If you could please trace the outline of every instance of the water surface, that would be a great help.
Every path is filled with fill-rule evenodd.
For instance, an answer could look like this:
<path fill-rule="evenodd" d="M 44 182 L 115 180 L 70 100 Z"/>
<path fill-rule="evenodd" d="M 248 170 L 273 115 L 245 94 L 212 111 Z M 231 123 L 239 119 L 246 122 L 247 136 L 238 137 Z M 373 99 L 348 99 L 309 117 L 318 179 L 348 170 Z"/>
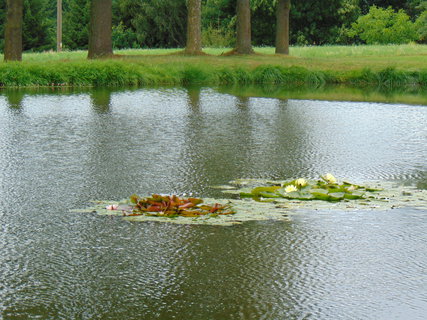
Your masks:
<path fill-rule="evenodd" d="M 427 309 L 426 211 L 408 208 L 388 211 L 310 211 L 293 215 L 290 222 L 254 222 L 232 227 L 196 226 L 130 223 L 116 218 L 70 213 L 69 209 L 86 207 L 95 199 L 122 199 L 133 193 L 191 193 L 201 196 L 221 196 L 220 192 L 209 187 L 238 178 L 259 178 L 280 179 L 316 176 L 328 172 L 357 183 L 373 180 L 388 180 L 425 187 L 427 183 L 427 107 L 419 105 L 258 98 L 222 93 L 210 88 L 159 88 L 116 91 L 94 91 L 64 94 L 33 94 L 17 91 L 0 94 L 0 268 L 0 312 L 3 319 L 424 319 Z"/>

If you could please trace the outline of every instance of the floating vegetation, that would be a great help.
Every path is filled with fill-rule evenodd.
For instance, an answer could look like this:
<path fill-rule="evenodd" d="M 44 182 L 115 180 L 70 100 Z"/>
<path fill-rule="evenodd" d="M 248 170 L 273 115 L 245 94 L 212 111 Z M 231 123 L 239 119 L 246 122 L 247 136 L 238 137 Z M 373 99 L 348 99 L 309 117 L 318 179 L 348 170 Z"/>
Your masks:
<path fill-rule="evenodd" d="M 239 192 L 241 197 L 250 197 L 258 201 L 267 198 L 282 198 L 294 200 L 318 200 L 335 202 L 336 201 L 361 199 L 365 199 L 371 195 L 369 194 L 380 191 L 382 190 L 354 184 L 347 182 L 338 183 L 336 178 L 332 174 L 328 173 L 319 180 L 308 180 L 301 178 L 280 183 L 275 183 L 265 186 L 258 186 L 250 190 L 250 192 L 244 191 Z"/>
<path fill-rule="evenodd" d="M 425 210 L 427 209 L 427 190 L 418 189 L 413 186 L 406 186 L 398 183 L 390 182 L 370 182 L 369 186 L 365 186 L 354 184 L 347 182 L 338 183 L 335 177 L 331 175 L 325 175 L 319 180 L 315 180 L 297 179 L 289 181 L 277 181 L 258 179 L 242 179 L 234 180 L 229 182 L 234 189 L 226 188 L 222 192 L 232 197 L 245 198 L 253 200 L 258 203 L 270 203 L 275 205 L 275 208 L 287 209 L 289 214 L 295 213 L 301 210 L 340 210 L 344 211 L 365 210 L 388 210 L 397 208 L 408 207 Z"/>
<path fill-rule="evenodd" d="M 229 215 L 235 213 L 228 204 L 222 204 L 216 203 L 212 205 L 204 204 L 202 199 L 196 198 L 182 198 L 175 195 L 162 195 L 154 194 L 150 197 L 142 198 L 134 194 L 130 197 L 130 201 L 133 206 L 130 206 L 131 211 L 123 211 L 124 215 L 131 216 L 138 216 L 142 215 L 151 216 L 159 216 L 172 218 L 180 216 L 185 217 L 192 217 L 194 218 L 206 215 L 214 216 L 223 215 Z M 118 205 L 116 208 L 111 207 L 112 210 L 118 209 Z"/>
<path fill-rule="evenodd" d="M 224 207 L 223 215 L 217 212 L 204 214 L 191 217 L 183 215 L 170 215 L 170 216 L 159 214 L 155 212 L 145 212 L 141 213 L 133 211 L 135 205 L 127 199 L 118 202 L 108 201 L 95 201 L 94 206 L 84 209 L 71 210 L 75 212 L 94 213 L 105 216 L 122 216 L 126 221 L 145 222 L 162 222 L 178 224 L 214 225 L 225 226 L 230 226 L 242 223 L 246 221 L 264 221 L 268 220 L 281 221 L 289 221 L 287 209 L 276 208 L 274 204 L 258 202 L 248 199 L 237 200 L 231 199 L 215 199 L 205 198 L 202 203 L 215 203 L 212 208 Z"/>
<path fill-rule="evenodd" d="M 105 201 L 97 201 L 94 206 L 86 209 L 72 211 L 79 212 L 91 212 L 101 215 L 120 216 L 129 221 L 145 222 L 149 221 L 164 222 L 180 224 L 193 224 L 229 226 L 242 223 L 246 221 L 263 221 L 267 220 L 282 221 L 287 221 L 295 214 L 301 211 L 323 211 L 338 210 L 342 211 L 369 210 L 387 210 L 404 207 L 409 207 L 427 210 L 427 190 L 423 190 L 410 186 L 404 186 L 390 182 L 373 182 L 367 186 L 338 181 L 333 175 L 328 174 L 317 180 L 310 180 L 301 178 L 287 181 L 276 181 L 252 179 L 242 179 L 230 181 L 229 185 L 213 186 L 233 199 L 186 198 L 173 195 L 154 195 L 147 197 L 140 197 L 134 194 L 128 199 L 119 202 Z"/>

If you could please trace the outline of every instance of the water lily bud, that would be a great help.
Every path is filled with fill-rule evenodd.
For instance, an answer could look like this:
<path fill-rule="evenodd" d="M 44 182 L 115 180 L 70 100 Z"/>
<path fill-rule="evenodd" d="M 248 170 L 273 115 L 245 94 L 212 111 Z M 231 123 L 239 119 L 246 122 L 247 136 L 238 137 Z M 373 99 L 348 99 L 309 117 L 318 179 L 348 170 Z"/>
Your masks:
<path fill-rule="evenodd" d="M 333 184 L 337 182 L 336 178 L 331 174 L 329 173 L 327 173 L 324 177 L 325 180 L 329 183 Z"/>
<path fill-rule="evenodd" d="M 285 192 L 289 193 L 292 192 L 298 191 L 298 189 L 293 185 L 287 185 L 289 186 L 285 187 Z"/>
<path fill-rule="evenodd" d="M 295 181 L 295 185 L 298 187 L 303 187 L 307 185 L 307 181 L 305 179 L 301 178 L 300 178 L 296 180 Z"/>

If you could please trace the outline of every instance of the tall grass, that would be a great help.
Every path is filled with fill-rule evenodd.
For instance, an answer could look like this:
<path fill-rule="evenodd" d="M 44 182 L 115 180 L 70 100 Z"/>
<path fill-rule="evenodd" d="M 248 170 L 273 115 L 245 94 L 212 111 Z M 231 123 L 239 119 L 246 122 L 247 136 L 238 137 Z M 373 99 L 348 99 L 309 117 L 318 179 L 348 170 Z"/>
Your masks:
<path fill-rule="evenodd" d="M 363 86 L 395 87 L 409 85 L 427 86 L 427 46 L 417 45 L 402 45 L 398 46 L 354 46 L 296 47 L 291 49 L 291 56 L 274 55 L 274 48 L 256 48 L 258 55 L 242 56 L 218 56 L 224 49 L 205 49 L 206 56 L 185 56 L 177 53 L 180 49 L 137 49 L 116 51 L 116 58 L 106 60 L 87 60 L 85 51 L 54 53 L 25 53 L 21 63 L 12 62 L 0 63 L 0 87 L 21 86 L 115 86 L 167 84 L 205 84 L 209 85 L 224 84 L 276 84 L 295 85 L 308 84 L 314 86 L 320 86 L 326 84 L 345 84 Z"/>

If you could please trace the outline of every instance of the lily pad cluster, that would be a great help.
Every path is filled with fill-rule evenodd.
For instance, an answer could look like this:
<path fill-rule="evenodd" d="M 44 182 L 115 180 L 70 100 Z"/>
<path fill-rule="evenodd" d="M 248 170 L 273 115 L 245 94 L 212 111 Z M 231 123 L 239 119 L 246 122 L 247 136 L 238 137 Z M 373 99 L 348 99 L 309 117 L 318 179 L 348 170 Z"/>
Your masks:
<path fill-rule="evenodd" d="M 125 211 L 125 215 L 130 216 L 137 216 L 141 215 L 152 216 L 170 217 L 171 218 L 180 216 L 185 217 L 197 217 L 209 215 L 214 217 L 220 215 L 228 215 L 236 213 L 232 209 L 229 204 L 222 204 L 216 203 L 212 205 L 204 204 L 202 199 L 196 198 L 185 198 L 174 195 L 164 195 L 154 194 L 150 197 L 140 197 L 134 194 L 130 197 L 131 211 L 127 213 Z"/>
<path fill-rule="evenodd" d="M 328 173 L 327 175 L 321 176 L 319 180 L 308 180 L 301 178 L 284 182 L 278 185 L 259 186 L 247 191 L 240 192 L 240 197 L 250 197 L 256 200 L 261 200 L 264 198 L 281 198 L 297 200 L 319 200 L 335 202 L 345 200 L 365 199 L 370 196 L 369 193 L 380 191 L 382 189 L 376 189 L 354 184 L 347 182 L 338 183 L 337 179 L 333 175 Z"/>

